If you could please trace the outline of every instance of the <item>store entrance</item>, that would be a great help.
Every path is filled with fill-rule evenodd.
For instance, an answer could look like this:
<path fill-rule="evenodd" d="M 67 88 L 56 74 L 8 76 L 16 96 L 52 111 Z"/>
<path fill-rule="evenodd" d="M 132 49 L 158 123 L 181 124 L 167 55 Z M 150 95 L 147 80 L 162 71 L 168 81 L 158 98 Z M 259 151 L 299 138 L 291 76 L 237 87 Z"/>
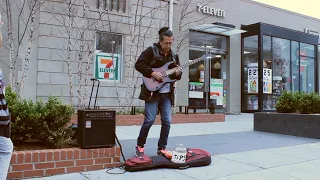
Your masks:
<path fill-rule="evenodd" d="M 226 105 L 226 60 L 224 51 L 212 48 L 192 46 L 189 47 L 189 59 L 192 60 L 199 58 L 203 59 L 189 67 L 189 106 L 194 107 L 197 112 L 206 112 L 208 113 L 213 112 L 213 106 L 215 113 L 225 113 Z"/>

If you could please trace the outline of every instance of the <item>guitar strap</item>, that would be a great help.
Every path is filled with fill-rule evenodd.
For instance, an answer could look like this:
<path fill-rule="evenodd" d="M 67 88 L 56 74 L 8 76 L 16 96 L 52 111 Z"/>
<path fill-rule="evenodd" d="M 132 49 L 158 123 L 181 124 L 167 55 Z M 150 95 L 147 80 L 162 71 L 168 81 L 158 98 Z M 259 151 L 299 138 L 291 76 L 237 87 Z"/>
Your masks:
<path fill-rule="evenodd" d="M 153 45 L 152 46 L 154 56 L 160 56 L 159 49 L 157 46 Z M 172 54 L 171 57 L 172 55 L 172 59 L 175 63 L 176 61 L 176 55 L 172 50 Z"/>

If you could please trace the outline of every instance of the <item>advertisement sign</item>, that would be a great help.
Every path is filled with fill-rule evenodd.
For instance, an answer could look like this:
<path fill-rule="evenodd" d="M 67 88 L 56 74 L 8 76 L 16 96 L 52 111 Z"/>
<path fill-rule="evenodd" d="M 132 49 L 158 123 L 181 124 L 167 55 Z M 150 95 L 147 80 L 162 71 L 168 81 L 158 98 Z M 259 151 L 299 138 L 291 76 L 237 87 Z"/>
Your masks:
<path fill-rule="evenodd" d="M 211 78 L 210 83 L 210 99 L 216 99 L 217 105 L 222 105 L 224 104 L 223 99 L 224 101 L 223 96 L 223 79 L 219 79 Z"/>
<path fill-rule="evenodd" d="M 204 83 L 198 82 L 189 82 L 189 98 L 201 98 L 199 99 L 203 98 L 204 92 L 203 94 L 204 90 Z"/>
<path fill-rule="evenodd" d="M 248 93 L 258 93 L 258 68 L 248 68 Z"/>
<path fill-rule="evenodd" d="M 264 68 L 263 69 L 263 93 L 268 94 L 272 94 L 272 69 Z"/>
<path fill-rule="evenodd" d="M 103 53 L 99 52 L 95 54 L 94 74 L 95 78 L 103 81 L 104 80 L 114 80 L 119 81 L 120 79 L 120 64 L 121 66 L 119 58 L 120 56 L 119 54 L 115 54 Z"/>

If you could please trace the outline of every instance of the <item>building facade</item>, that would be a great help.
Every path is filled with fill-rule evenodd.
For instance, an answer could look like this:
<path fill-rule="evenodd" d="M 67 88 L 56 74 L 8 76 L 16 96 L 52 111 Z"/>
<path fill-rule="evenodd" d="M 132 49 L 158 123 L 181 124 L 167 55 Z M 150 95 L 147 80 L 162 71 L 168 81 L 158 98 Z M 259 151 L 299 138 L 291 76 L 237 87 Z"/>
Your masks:
<path fill-rule="evenodd" d="M 306 16 L 248 0 L 222 0 L 211 2 L 196 0 L 174 0 L 173 13 L 170 17 L 168 1 L 158 0 L 145 0 L 142 5 L 139 0 L 97 0 L 87 2 L 85 10 L 82 1 L 76 1 L 71 7 L 68 3 L 57 1 L 47 1 L 37 14 L 36 21 L 38 28 L 36 32 L 37 39 L 33 43 L 32 60 L 29 65 L 29 69 L 23 96 L 30 99 L 45 99 L 50 95 L 59 96 L 65 103 L 71 103 L 70 95 L 74 104 L 80 103 L 88 104 L 92 83 L 91 78 L 97 78 L 101 81 L 96 105 L 101 107 L 124 106 L 132 105 L 143 106 L 143 102 L 137 98 L 140 91 L 141 77 L 138 72 L 134 70 L 134 62 L 142 51 L 153 43 L 158 41 L 158 29 L 164 26 L 168 26 L 169 18 L 173 19 L 173 29 L 175 36 L 175 43 L 174 48 L 179 53 L 181 64 L 190 64 L 183 71 L 182 79 L 177 84 L 177 106 L 194 106 L 199 111 L 209 111 L 208 106 L 215 106 L 216 113 L 232 113 L 262 111 L 273 111 L 276 100 L 283 90 L 305 91 L 309 92 L 318 91 L 319 87 L 319 40 L 320 20 Z M 192 63 L 200 57 L 201 61 Z M 102 4 L 105 10 L 99 10 Z"/>

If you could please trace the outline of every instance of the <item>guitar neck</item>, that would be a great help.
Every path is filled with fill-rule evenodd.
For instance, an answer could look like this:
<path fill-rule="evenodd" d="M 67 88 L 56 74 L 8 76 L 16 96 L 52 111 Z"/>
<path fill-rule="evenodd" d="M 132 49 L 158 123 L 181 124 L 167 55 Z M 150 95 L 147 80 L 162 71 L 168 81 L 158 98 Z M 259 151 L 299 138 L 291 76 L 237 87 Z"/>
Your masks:
<path fill-rule="evenodd" d="M 167 75 L 171 75 L 172 74 L 178 69 L 182 70 L 183 69 L 190 66 L 191 65 L 196 63 L 204 59 L 198 58 L 197 59 L 189 61 L 189 62 L 182 65 L 178 67 L 167 70 L 166 73 Z"/>

